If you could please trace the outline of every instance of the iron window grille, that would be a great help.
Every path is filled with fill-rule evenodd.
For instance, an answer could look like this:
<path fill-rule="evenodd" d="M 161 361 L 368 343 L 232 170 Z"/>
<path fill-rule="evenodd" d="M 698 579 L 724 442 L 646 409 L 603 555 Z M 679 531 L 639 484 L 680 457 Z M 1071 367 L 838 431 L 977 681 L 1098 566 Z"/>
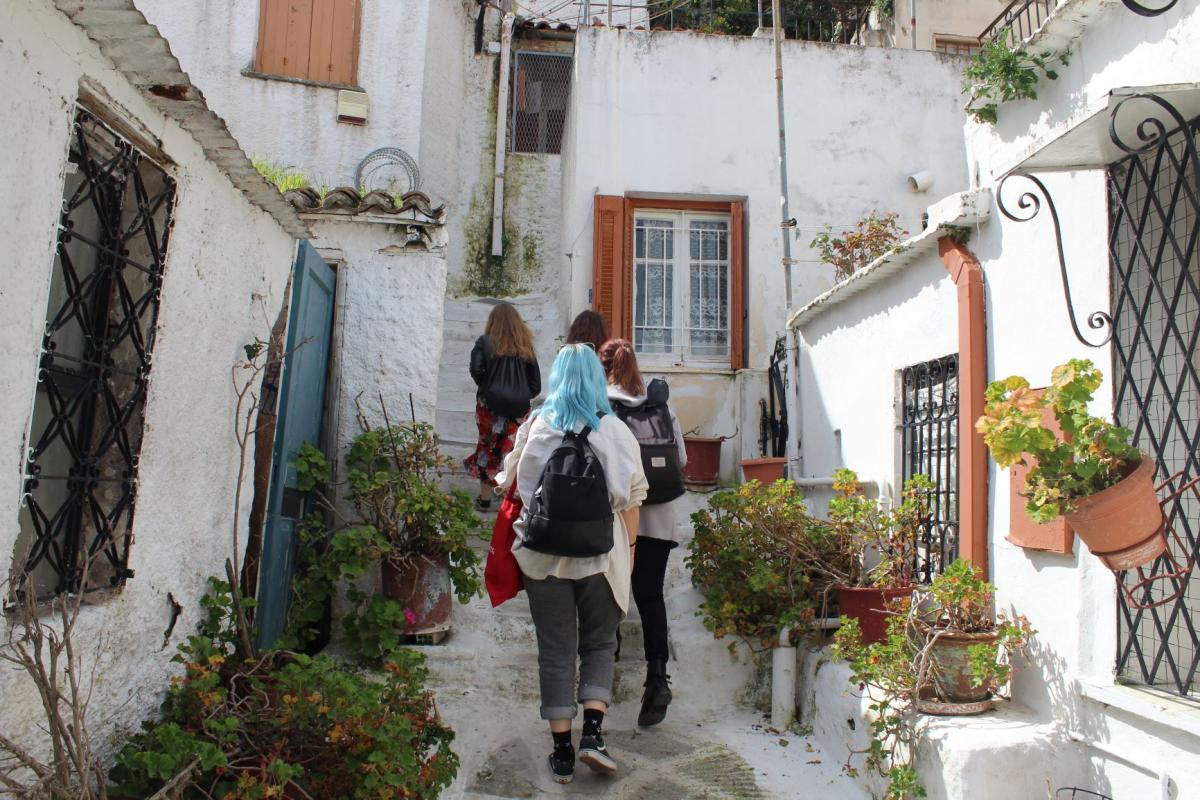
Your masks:
<path fill-rule="evenodd" d="M 958 354 L 952 354 L 904 368 L 901 372 L 901 430 L 902 480 L 906 482 L 917 475 L 925 475 L 933 485 L 928 500 L 930 513 L 919 531 L 913 566 L 915 580 L 928 583 L 959 555 L 959 509 L 958 486 L 959 452 L 958 383 Z"/>
<path fill-rule="evenodd" d="M 1200 354 L 1197 350 L 1200 306 L 1200 178 L 1181 126 L 1152 146 L 1107 167 L 1112 324 L 1112 351 L 1115 421 L 1133 430 L 1135 444 L 1157 462 L 1157 481 L 1181 471 L 1190 478 L 1200 475 Z M 1154 609 L 1131 609 L 1122 592 L 1118 594 L 1118 673 L 1123 680 L 1196 697 L 1200 649 L 1200 582 L 1193 568 L 1183 592 L 1175 601 Z M 1200 557 L 1200 502 L 1187 491 L 1163 506 L 1173 527 L 1192 554 Z M 1200 137 L 1200 116 L 1186 126 Z M 1189 553 L 1172 552 L 1181 564 Z M 1137 580 L 1136 574 L 1125 574 L 1127 585 Z M 1179 549 L 1168 537 L 1173 552 Z"/>
<path fill-rule="evenodd" d="M 515 51 L 513 72 L 510 151 L 516 153 L 541 154 L 560 154 L 561 141 L 566 119 L 570 90 L 572 55 L 565 53 Z"/>
<path fill-rule="evenodd" d="M 37 385 L 24 471 L 23 494 L 13 566 L 14 584 L 42 599 L 56 594 L 116 587 L 132 574 L 128 564 L 144 409 L 175 190 L 174 180 L 158 165 L 84 109 L 78 109 L 74 119 L 37 376 Z"/>

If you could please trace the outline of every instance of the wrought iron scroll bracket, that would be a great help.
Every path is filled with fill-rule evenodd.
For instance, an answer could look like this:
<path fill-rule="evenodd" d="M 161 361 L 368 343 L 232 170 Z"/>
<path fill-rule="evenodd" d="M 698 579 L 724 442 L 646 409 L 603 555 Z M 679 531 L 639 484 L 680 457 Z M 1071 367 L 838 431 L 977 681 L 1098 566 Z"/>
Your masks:
<path fill-rule="evenodd" d="M 1170 10 L 1178 4 L 1179 0 L 1171 0 L 1164 6 L 1157 8 L 1148 7 L 1135 0 L 1121 0 L 1128 9 L 1136 14 L 1146 17 L 1152 17 L 1160 15 Z"/>
<path fill-rule="evenodd" d="M 1036 177 L 1027 173 L 1010 173 L 1000 183 L 996 191 L 997 204 L 1001 212 L 1006 218 L 1018 222 L 1027 222 L 1037 217 L 1044 203 L 1049 211 L 1053 227 L 1061 277 L 1070 323 L 1076 338 L 1086 346 L 1097 348 L 1105 345 L 1112 339 L 1113 325 L 1112 317 L 1105 311 L 1093 311 L 1087 319 L 1088 328 L 1105 331 L 1101 341 L 1091 341 L 1084 336 L 1080 328 L 1074 307 L 1066 264 L 1060 220 L 1054 203 L 1044 183 Z M 1004 201 L 1004 187 L 1011 178 L 1022 178 L 1032 183 L 1036 191 L 1025 191 L 1018 196 L 1015 213 Z"/>

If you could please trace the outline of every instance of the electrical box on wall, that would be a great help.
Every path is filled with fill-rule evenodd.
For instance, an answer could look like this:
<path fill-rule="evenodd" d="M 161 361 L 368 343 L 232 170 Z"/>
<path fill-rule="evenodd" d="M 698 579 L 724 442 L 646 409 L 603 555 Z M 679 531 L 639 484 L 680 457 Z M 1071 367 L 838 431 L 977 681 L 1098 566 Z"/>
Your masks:
<path fill-rule="evenodd" d="M 369 110 L 369 99 L 367 93 L 351 90 L 339 90 L 337 102 L 337 121 L 355 124 L 366 124 Z"/>

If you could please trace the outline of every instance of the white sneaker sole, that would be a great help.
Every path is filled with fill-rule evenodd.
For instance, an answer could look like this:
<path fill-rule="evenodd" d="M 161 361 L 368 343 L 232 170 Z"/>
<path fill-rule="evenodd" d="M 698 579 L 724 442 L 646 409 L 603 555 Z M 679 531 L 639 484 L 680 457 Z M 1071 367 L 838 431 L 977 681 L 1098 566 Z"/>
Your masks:
<path fill-rule="evenodd" d="M 580 751 L 577 757 L 579 761 L 587 765 L 592 771 L 611 774 L 618 771 L 618 766 L 615 760 L 610 756 L 598 750 L 587 749 Z"/>
<path fill-rule="evenodd" d="M 567 776 L 562 776 L 555 773 L 552 767 L 549 766 L 549 758 L 547 762 L 549 772 L 553 781 L 561 785 L 565 785 L 571 783 L 574 777 L 574 773 Z"/>

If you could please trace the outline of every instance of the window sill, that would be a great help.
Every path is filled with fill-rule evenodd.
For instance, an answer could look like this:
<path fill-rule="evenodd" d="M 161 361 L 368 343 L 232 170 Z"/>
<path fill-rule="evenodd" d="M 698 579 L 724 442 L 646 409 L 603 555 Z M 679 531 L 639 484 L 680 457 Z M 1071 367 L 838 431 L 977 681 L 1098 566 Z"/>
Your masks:
<path fill-rule="evenodd" d="M 1177 697 L 1157 690 L 1117 684 L 1107 684 L 1094 679 L 1080 679 L 1078 683 L 1080 694 L 1091 701 L 1120 710 L 1153 724 L 1179 731 L 1200 739 L 1200 706 Z"/>
<path fill-rule="evenodd" d="M 705 375 L 727 377 L 734 377 L 738 372 L 727 366 L 707 365 L 657 364 L 653 362 L 642 361 L 640 367 L 642 372 L 655 375 Z"/>
<path fill-rule="evenodd" d="M 360 92 L 366 92 L 364 88 L 356 84 L 329 83 L 302 78 L 264 73 L 247 68 L 240 71 L 243 76 L 256 79 L 271 81 L 275 81 L 298 84 L 318 88 L 325 88 L 337 90 L 348 90 Z"/>

